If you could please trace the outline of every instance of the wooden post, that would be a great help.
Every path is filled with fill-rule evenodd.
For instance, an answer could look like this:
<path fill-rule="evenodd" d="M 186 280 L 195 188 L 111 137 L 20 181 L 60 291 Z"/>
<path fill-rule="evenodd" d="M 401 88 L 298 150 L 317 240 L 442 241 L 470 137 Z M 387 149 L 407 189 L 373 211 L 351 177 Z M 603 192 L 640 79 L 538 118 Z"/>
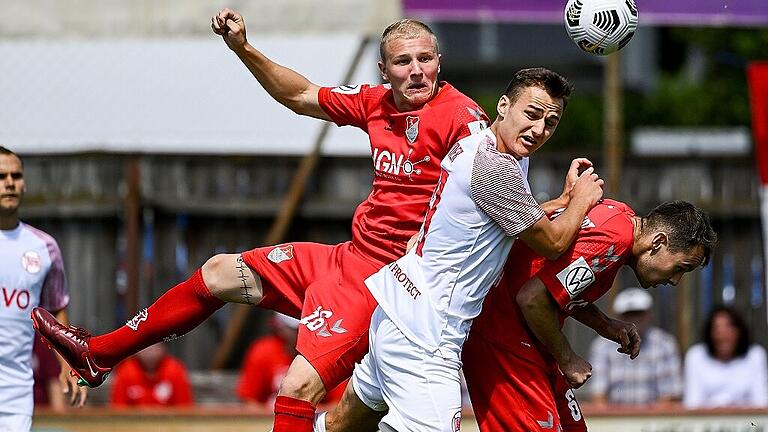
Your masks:
<path fill-rule="evenodd" d="M 623 107 L 621 77 L 621 61 L 619 51 L 607 56 L 604 74 L 604 161 L 606 172 L 600 174 L 606 180 L 606 196 L 620 199 L 619 191 L 621 182 L 621 170 L 623 154 L 622 146 L 623 124 Z"/>
<path fill-rule="evenodd" d="M 604 71 L 604 82 L 603 95 L 604 99 L 603 124 L 604 141 L 603 164 L 605 171 L 600 170 L 596 171 L 605 180 L 605 197 L 621 199 L 619 192 L 621 181 L 623 118 L 623 111 L 621 77 L 621 65 L 620 52 L 616 52 L 607 56 Z M 621 289 L 619 278 L 615 278 L 608 296 L 609 304 L 613 304 L 616 293 Z"/>
<path fill-rule="evenodd" d="M 138 304 L 140 284 L 140 209 L 141 205 L 139 156 L 129 156 L 126 166 L 126 190 L 124 213 L 124 220 L 126 232 L 126 279 L 125 310 L 128 317 L 133 316 L 138 310 Z"/>
<path fill-rule="evenodd" d="M 300 205 L 307 182 L 311 177 L 315 170 L 325 138 L 331 126 L 331 122 L 324 122 L 310 152 L 302 160 L 299 167 L 295 173 L 288 192 L 283 201 L 280 210 L 268 232 L 265 242 L 266 245 L 276 244 L 283 239 Z M 211 365 L 212 369 L 218 370 L 225 367 L 237 340 L 243 328 L 251 308 L 249 305 L 236 304 L 232 317 L 228 323 L 224 336 L 215 353 Z M 363 37 L 342 81 L 344 84 L 348 83 L 352 78 L 369 42 L 369 37 Z"/>

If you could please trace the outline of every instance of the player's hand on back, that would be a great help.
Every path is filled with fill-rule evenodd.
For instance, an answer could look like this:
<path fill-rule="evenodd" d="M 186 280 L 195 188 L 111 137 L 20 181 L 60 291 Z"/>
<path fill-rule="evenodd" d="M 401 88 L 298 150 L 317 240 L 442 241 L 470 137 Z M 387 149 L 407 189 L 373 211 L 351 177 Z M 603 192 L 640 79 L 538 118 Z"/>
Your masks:
<path fill-rule="evenodd" d="M 570 386 L 575 389 L 580 387 L 592 376 L 592 367 L 590 363 L 574 353 L 567 363 L 560 364 L 560 369 Z"/>
<path fill-rule="evenodd" d="M 247 43 L 245 22 L 241 14 L 229 8 L 224 8 L 211 18 L 211 26 L 214 33 L 223 37 L 224 41 L 231 50 L 236 51 L 243 49 Z"/>
<path fill-rule="evenodd" d="M 594 206 L 603 196 L 603 188 L 604 182 L 594 171 L 594 167 L 590 167 L 583 171 L 576 181 L 570 193 L 570 200 L 584 200 L 588 203 L 590 207 Z"/>

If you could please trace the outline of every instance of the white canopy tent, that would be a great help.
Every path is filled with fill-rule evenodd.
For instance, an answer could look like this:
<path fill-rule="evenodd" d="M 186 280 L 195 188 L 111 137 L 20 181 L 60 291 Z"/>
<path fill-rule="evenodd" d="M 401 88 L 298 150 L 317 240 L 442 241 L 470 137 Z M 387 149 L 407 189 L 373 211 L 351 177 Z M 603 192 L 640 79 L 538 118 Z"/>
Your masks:
<path fill-rule="evenodd" d="M 273 100 L 221 40 L 211 38 L 162 40 L 25 40 L 0 42 L 0 94 L 4 95 L 0 109 L 0 143 L 22 154 L 46 154 L 92 152 L 198 154 L 257 154 L 302 155 L 309 151 L 321 128 L 321 121 L 296 115 Z M 318 85 L 378 83 L 379 77 L 376 69 L 377 49 L 374 43 L 368 47 L 350 83 L 340 83 L 349 67 L 363 36 L 351 35 L 260 37 L 252 42 L 270 58 L 301 73 Z M 370 154 L 366 135 L 358 129 L 333 127 L 327 137 L 321 152 L 326 155 L 365 156 Z"/>

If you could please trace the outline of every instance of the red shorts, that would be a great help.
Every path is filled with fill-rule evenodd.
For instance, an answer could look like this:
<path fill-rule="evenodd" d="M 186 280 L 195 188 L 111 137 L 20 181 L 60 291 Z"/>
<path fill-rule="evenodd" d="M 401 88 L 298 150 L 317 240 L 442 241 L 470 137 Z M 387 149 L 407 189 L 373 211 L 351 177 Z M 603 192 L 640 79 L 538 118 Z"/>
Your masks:
<path fill-rule="evenodd" d="M 464 372 L 474 412 L 481 432 L 512 431 L 555 431 L 562 430 L 566 432 L 586 432 L 587 428 L 573 392 L 559 371 L 525 360 L 508 351 L 500 349 L 493 343 L 475 334 L 470 336 L 463 348 L 462 356 Z"/>
<path fill-rule="evenodd" d="M 242 254 L 245 263 L 260 276 L 263 289 L 263 298 L 259 306 L 301 319 L 298 334 L 297 351 L 308 360 L 320 375 L 326 389 L 332 389 L 351 376 L 355 363 L 360 361 L 368 350 L 368 331 L 372 314 L 377 304 L 365 285 L 364 280 L 379 269 L 384 264 L 377 264 L 355 252 L 350 242 L 332 246 L 314 243 L 297 242 L 275 246 L 253 249 Z"/>

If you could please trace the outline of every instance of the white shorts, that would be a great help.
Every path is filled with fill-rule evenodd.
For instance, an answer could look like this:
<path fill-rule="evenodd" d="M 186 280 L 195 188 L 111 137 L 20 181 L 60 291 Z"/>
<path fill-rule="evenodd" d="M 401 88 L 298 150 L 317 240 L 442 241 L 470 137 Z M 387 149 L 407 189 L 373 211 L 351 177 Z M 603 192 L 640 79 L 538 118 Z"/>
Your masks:
<path fill-rule="evenodd" d="M 32 421 L 32 417 L 28 415 L 20 414 L 0 413 L 0 432 L 29 432 L 31 429 Z"/>
<path fill-rule="evenodd" d="M 356 365 L 352 378 L 353 388 L 362 402 L 375 411 L 389 411 L 380 422 L 381 430 L 394 430 L 398 432 L 456 432 L 460 430 L 461 414 L 460 361 L 436 356 L 408 340 L 379 307 L 373 312 L 369 335 L 370 349 L 360 364 Z"/>

